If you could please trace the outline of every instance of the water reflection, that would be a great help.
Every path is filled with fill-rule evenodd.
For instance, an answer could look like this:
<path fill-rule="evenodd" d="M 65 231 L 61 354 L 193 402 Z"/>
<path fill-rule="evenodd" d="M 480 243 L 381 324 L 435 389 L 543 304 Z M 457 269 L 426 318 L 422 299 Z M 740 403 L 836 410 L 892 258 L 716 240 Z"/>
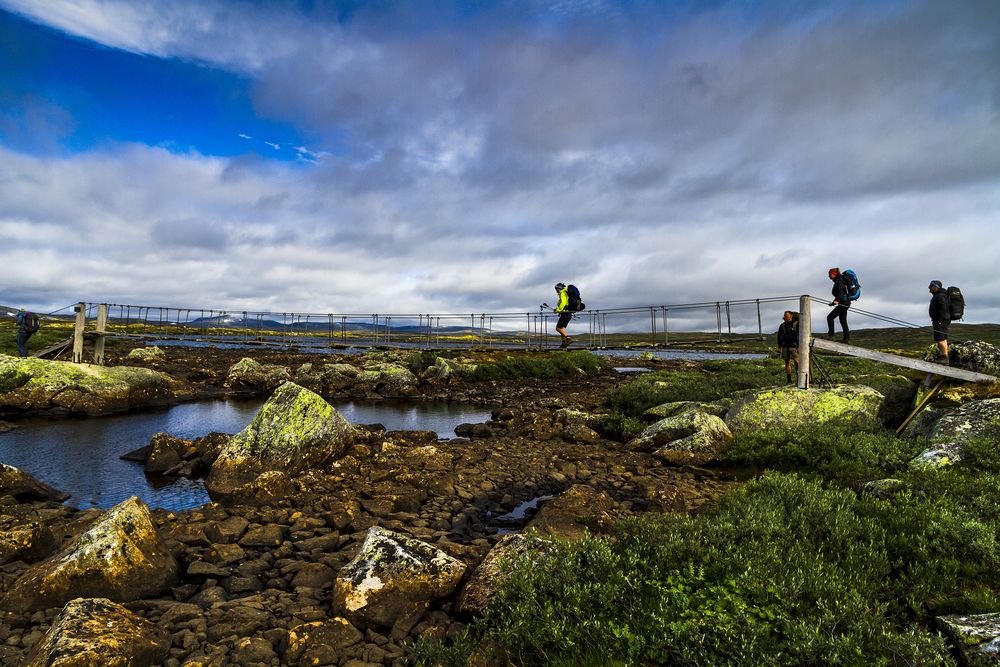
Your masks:
<path fill-rule="evenodd" d="M 214 432 L 237 433 L 251 421 L 263 403 L 261 399 L 188 403 L 160 410 L 88 419 L 29 419 L 18 422 L 19 428 L 0 435 L 0 461 L 24 470 L 40 480 L 72 495 L 68 503 L 74 506 L 108 508 L 135 494 L 150 506 L 176 510 L 198 506 L 209 501 L 202 482 L 183 479 L 158 485 L 146 477 L 141 464 L 119 460 L 121 455 L 148 444 L 152 436 L 160 430 L 188 440 Z M 454 437 L 454 428 L 462 422 L 484 422 L 490 417 L 489 410 L 473 406 L 442 402 L 410 402 L 383 401 L 333 403 L 351 423 L 380 423 L 390 430 L 433 430 L 442 438 Z"/>

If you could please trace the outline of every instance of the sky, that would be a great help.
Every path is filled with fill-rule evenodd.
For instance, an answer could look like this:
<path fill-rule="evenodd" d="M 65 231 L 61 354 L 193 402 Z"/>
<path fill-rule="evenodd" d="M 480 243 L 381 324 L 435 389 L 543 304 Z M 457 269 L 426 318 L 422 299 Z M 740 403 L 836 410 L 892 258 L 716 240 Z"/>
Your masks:
<path fill-rule="evenodd" d="M 318 313 L 479 313 L 532 311 L 553 300 L 556 281 L 577 283 L 589 307 L 601 309 L 808 294 L 828 298 L 831 266 L 856 269 L 865 291 L 858 308 L 924 325 L 931 278 L 963 288 L 969 322 L 1000 322 L 1000 7 L 995 0 L 812 2 L 785 0 L 543 0 L 469 1 L 0 0 L 0 303 L 48 312 L 78 301 L 212 309 Z M 693 316 L 689 326 L 715 325 L 715 311 Z M 855 315 L 855 328 L 880 324 Z"/>

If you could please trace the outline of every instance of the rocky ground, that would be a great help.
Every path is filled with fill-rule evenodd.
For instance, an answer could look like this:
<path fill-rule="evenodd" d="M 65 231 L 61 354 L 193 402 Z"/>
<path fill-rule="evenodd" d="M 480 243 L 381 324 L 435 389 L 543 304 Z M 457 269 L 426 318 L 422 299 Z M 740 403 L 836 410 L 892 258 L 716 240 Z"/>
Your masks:
<path fill-rule="evenodd" d="M 140 629 L 125 633 L 132 639 L 149 636 L 144 652 L 131 647 L 132 664 L 197 665 L 404 665 L 408 644 L 418 637 L 447 637 L 469 622 L 468 606 L 458 604 L 465 583 L 506 529 L 523 529 L 524 521 L 505 522 L 501 517 L 527 502 L 547 497 L 528 525 L 540 534 L 574 537 L 587 528 L 598 532 L 616 517 L 645 511 L 697 511 L 736 483 L 721 472 L 693 466 L 668 465 L 648 453 L 629 450 L 591 428 L 609 389 L 630 378 L 611 369 L 557 380 L 519 380 L 472 383 L 459 378 L 422 375 L 401 388 L 389 382 L 366 382 L 342 366 L 334 375 L 323 368 L 337 364 L 360 366 L 362 359 L 259 351 L 251 354 L 265 369 L 255 382 L 235 382 L 228 371 L 248 352 L 168 347 L 163 355 L 146 359 L 126 358 L 127 348 L 111 353 L 111 363 L 145 366 L 173 377 L 184 399 L 269 391 L 285 375 L 329 398 L 390 396 L 471 401 L 492 407 L 494 417 L 486 424 L 461 426 L 457 439 L 440 440 L 431 432 L 386 432 L 376 426 L 366 427 L 331 468 L 282 478 L 243 504 L 212 504 L 186 512 L 153 511 L 150 516 L 165 549 L 177 563 L 177 574 L 160 593 L 122 603 Z M 53 664 L 42 649 L 73 616 L 63 602 L 25 603 L 24 580 L 36 563 L 89 529 L 102 514 L 95 510 L 75 511 L 32 488 L 0 486 L 0 608 L 0 665 Z M 465 578 L 453 590 L 386 618 L 351 615 L 336 598 L 335 581 L 362 549 L 374 526 L 417 539 L 462 563 Z M 192 456 L 211 457 L 220 444 L 207 447 L 186 446 Z M 666 367 L 684 362 L 626 361 L 620 365 Z"/>

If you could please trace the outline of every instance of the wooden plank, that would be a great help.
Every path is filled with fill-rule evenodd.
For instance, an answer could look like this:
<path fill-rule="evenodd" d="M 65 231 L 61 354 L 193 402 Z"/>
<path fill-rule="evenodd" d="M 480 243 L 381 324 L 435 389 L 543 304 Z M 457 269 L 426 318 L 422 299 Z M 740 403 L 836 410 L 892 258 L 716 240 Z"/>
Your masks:
<path fill-rule="evenodd" d="M 938 376 L 952 378 L 972 382 L 996 382 L 997 378 L 993 376 L 944 365 L 863 348 L 820 338 L 813 337 L 810 343 L 813 347 L 848 355 L 881 362 L 934 374 Z"/>

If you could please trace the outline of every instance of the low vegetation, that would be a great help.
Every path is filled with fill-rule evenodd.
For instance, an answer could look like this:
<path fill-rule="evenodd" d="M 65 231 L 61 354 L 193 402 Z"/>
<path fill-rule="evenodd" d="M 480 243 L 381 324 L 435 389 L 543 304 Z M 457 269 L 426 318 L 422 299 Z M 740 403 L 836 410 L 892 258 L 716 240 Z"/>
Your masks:
<path fill-rule="evenodd" d="M 417 664 L 466 665 L 485 655 L 518 665 L 787 665 L 820 664 L 865 665 L 955 665 L 954 659 L 932 621 L 935 615 L 985 613 L 1000 610 L 1000 587 L 994 575 L 1000 561 L 1000 441 L 973 442 L 967 462 L 935 471 L 911 471 L 907 464 L 927 443 L 899 438 L 878 422 L 737 433 L 724 464 L 757 471 L 752 479 L 708 511 L 695 516 L 668 514 L 644 515 L 618 523 L 610 533 L 549 546 L 533 559 L 509 563 L 511 575 L 484 617 L 476 620 L 453 643 L 423 643 L 414 648 Z M 775 359 L 762 362 L 707 362 L 696 369 L 646 374 L 608 397 L 618 420 L 635 420 L 647 408 L 673 400 L 715 400 L 743 388 L 773 383 L 783 370 Z M 864 482 L 892 477 L 900 489 L 884 497 L 863 491 Z M 873 369 L 849 360 L 832 364 L 837 372 L 861 377 Z"/>

